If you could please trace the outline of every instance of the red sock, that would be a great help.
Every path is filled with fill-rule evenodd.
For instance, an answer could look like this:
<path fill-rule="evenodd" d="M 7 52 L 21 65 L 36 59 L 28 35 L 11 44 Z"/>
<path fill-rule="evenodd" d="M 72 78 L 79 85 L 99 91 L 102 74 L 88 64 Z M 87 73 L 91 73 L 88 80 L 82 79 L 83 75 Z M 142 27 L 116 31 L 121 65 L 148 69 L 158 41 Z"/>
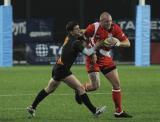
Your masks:
<path fill-rule="evenodd" d="M 118 112 L 122 112 L 122 105 L 121 94 L 121 90 L 112 90 L 112 98 L 114 102 L 116 111 L 116 112 L 120 113 Z"/>

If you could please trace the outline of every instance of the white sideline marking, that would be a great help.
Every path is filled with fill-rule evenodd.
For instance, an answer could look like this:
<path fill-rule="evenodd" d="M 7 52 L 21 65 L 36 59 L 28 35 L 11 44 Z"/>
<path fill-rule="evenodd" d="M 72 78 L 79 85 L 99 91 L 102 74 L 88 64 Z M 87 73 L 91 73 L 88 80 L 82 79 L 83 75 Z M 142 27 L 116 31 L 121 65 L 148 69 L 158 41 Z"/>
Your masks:
<path fill-rule="evenodd" d="M 33 96 L 37 94 L 3 94 L 5 95 L 0 95 L 0 97 L 9 97 L 22 96 Z M 24 110 L 27 108 L 0 108 L 0 112 L 1 111 L 16 110 L 14 111 L 18 110 Z M 73 93 L 62 93 L 60 94 L 53 94 L 51 95 L 62 96 L 72 96 L 75 94 Z M 100 95 L 110 94 L 112 93 L 107 93 L 103 92 L 105 93 L 101 92 L 103 93 L 88 93 L 86 94 Z"/>
<path fill-rule="evenodd" d="M 1 111 L 12 110 L 26 110 L 26 108 L 0 108 Z"/>
<path fill-rule="evenodd" d="M 22 96 L 32 96 L 37 95 L 35 93 L 33 94 L 1 94 L 0 97 L 9 97 Z M 75 94 L 73 93 L 66 93 L 54 94 L 54 93 L 51 95 L 62 96 L 72 96 Z M 110 94 L 112 93 L 108 93 L 102 92 L 100 93 L 88 93 L 86 94 L 100 95 Z"/>

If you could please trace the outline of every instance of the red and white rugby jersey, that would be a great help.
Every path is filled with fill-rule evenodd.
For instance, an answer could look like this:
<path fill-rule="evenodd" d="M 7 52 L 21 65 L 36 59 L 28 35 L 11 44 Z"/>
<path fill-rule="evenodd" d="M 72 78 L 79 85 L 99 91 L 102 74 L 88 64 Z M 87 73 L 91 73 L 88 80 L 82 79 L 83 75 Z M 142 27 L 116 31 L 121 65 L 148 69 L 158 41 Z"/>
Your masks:
<path fill-rule="evenodd" d="M 118 25 L 114 23 L 112 23 L 112 26 L 110 30 L 107 30 L 100 25 L 99 22 L 94 22 L 96 23 L 93 23 L 87 26 L 89 27 L 86 28 L 85 35 L 87 37 L 91 37 L 91 42 L 90 40 L 89 46 L 91 47 L 95 45 L 96 41 L 100 40 L 104 41 L 103 40 L 109 37 L 113 37 L 117 38 L 121 41 L 123 41 L 127 39 L 127 37 L 119 26 L 120 25 Z M 101 47 L 106 50 L 110 50 L 110 48 L 106 47 Z"/>

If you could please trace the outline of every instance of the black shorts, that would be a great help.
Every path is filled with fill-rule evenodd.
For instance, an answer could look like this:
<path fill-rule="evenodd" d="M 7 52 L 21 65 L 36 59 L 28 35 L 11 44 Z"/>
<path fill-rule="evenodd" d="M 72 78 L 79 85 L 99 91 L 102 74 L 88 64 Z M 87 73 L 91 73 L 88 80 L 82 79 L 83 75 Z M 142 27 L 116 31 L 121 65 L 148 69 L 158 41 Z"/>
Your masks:
<path fill-rule="evenodd" d="M 104 75 L 105 75 L 115 69 L 116 69 L 116 66 L 112 66 L 112 67 L 105 69 L 101 69 L 101 71 L 103 74 Z"/>
<path fill-rule="evenodd" d="M 52 70 L 52 78 L 56 81 L 60 81 L 68 76 L 72 74 L 73 73 L 69 70 L 63 65 L 55 64 L 55 65 Z"/>

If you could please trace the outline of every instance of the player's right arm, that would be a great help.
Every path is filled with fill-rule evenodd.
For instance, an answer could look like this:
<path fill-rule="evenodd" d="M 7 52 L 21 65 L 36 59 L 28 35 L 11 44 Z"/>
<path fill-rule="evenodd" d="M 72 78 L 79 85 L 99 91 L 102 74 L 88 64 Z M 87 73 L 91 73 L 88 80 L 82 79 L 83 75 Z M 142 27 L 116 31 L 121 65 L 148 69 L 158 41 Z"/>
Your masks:
<path fill-rule="evenodd" d="M 89 26 L 85 29 L 84 34 L 87 38 L 89 38 L 93 36 L 94 34 L 95 28 L 94 24 L 89 24 L 91 25 L 87 25 Z"/>
<path fill-rule="evenodd" d="M 103 42 L 101 41 L 97 41 L 93 47 L 90 47 L 90 48 L 84 45 L 83 44 L 84 48 L 82 51 L 82 53 L 88 56 L 91 56 L 96 57 L 93 55 L 96 55 L 96 49 L 100 47 L 102 44 L 103 46 Z"/>

